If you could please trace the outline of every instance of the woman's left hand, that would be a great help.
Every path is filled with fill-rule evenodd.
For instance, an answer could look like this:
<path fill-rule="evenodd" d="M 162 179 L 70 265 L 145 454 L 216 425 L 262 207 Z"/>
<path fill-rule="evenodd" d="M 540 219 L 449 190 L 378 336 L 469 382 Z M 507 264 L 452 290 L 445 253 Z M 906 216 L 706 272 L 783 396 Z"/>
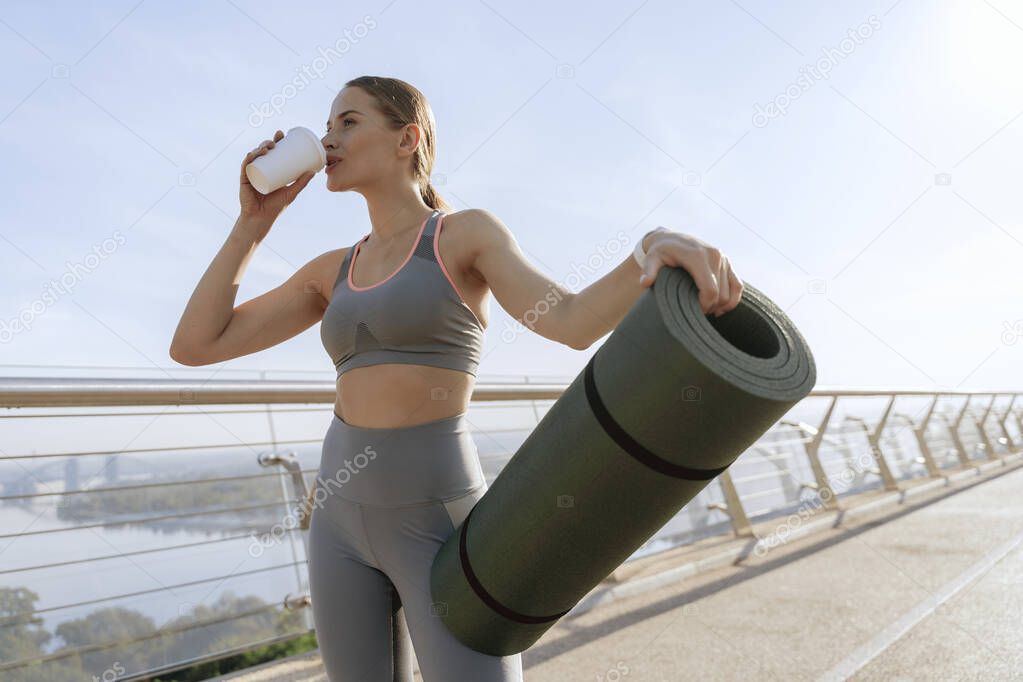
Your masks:
<path fill-rule="evenodd" d="M 743 284 L 732 268 L 728 258 L 718 249 L 690 235 L 666 230 L 650 234 L 640 284 L 646 288 L 652 285 L 660 268 L 665 265 L 682 267 L 692 276 L 699 291 L 699 300 L 703 313 L 719 316 L 735 308 L 741 299 Z"/>

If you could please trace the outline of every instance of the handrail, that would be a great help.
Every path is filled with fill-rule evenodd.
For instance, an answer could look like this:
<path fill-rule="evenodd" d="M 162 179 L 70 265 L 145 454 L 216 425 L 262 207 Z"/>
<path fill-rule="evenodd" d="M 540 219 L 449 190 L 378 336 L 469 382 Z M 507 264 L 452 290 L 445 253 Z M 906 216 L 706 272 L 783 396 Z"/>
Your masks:
<path fill-rule="evenodd" d="M 41 378 L 35 377 L 0 377 L 0 407 L 132 406 L 137 405 L 325 403 L 335 401 L 336 385 L 334 381 L 258 380 L 128 379 L 109 379 L 70 377 Z M 832 397 L 991 396 L 993 401 L 999 396 L 1016 396 L 1021 392 L 1005 391 L 949 389 L 937 391 L 911 388 L 861 388 L 815 387 L 807 397 Z M 503 383 L 479 382 L 474 386 L 472 401 L 555 400 L 564 392 L 569 383 Z"/>
<path fill-rule="evenodd" d="M 333 402 L 336 396 L 336 384 L 332 381 L 290 381 L 155 379 L 123 379 L 0 377 L 0 407 L 42 407 L 231 404 L 324 403 Z M 557 399 L 569 384 L 520 384 L 476 383 L 471 399 L 480 401 L 532 400 Z"/>
<path fill-rule="evenodd" d="M 178 588 L 186 587 L 224 580 L 224 578 L 263 573 L 289 567 L 296 564 L 307 563 L 303 561 L 299 561 L 247 570 L 234 572 L 226 576 L 215 576 L 208 578 L 149 589 L 119 594 L 41 609 L 37 609 L 30 613 L 17 613 L 0 619 L 0 629 L 15 624 L 24 623 L 26 618 L 39 614 L 44 613 L 113 601 L 171 590 Z"/>
<path fill-rule="evenodd" d="M 226 507 L 207 510 L 168 514 L 134 517 L 136 518 L 114 518 L 95 523 L 89 523 L 67 528 L 57 528 L 37 530 L 24 530 L 18 533 L 0 534 L 0 539 L 12 538 L 70 532 L 86 529 L 105 527 L 113 523 L 125 525 L 135 524 L 140 525 L 158 521 L 204 516 L 212 516 L 240 511 L 250 511 L 282 506 L 282 501 L 276 500 L 272 502 L 238 507 Z M 298 500 L 288 500 L 294 502 Z"/>
<path fill-rule="evenodd" d="M 989 459 L 996 458 L 995 447 L 1017 453 L 1023 443 L 1023 410 L 1016 408 L 1021 391 L 927 390 L 910 388 L 816 387 L 803 401 L 821 401 L 819 416 L 782 419 L 770 429 L 774 440 L 757 441 L 715 483 L 720 497 L 687 506 L 686 513 L 703 520 L 710 511 L 723 511 L 737 537 L 756 538 L 745 504 L 755 500 L 754 522 L 808 503 L 804 493 L 811 490 L 825 509 L 840 510 L 839 498 L 850 491 L 850 485 L 836 490 L 853 458 L 852 445 L 866 438 L 871 450 L 867 457 L 886 488 L 899 489 L 881 442 L 892 443 L 892 434 L 901 428 L 913 433 L 927 470 L 899 465 L 908 477 L 938 477 L 957 464 L 963 469 L 976 468 L 978 460 L 968 457 L 960 428 L 970 431 L 969 441 Z M 3 452 L 0 461 L 66 458 L 250 448 L 259 467 L 274 468 L 271 472 L 156 482 L 138 481 L 78 489 L 26 493 L 22 489 L 0 496 L 0 502 L 26 502 L 34 498 L 53 498 L 221 483 L 279 479 L 280 492 L 266 488 L 273 501 L 241 506 L 190 508 L 148 515 L 128 514 L 56 528 L 28 528 L 0 539 L 36 536 L 104 527 L 110 524 L 139 527 L 158 521 L 276 508 L 284 510 L 298 523 L 284 530 L 293 554 L 291 562 L 168 586 L 60 604 L 3 619 L 0 628 L 49 613 L 243 575 L 294 568 L 301 584 L 307 561 L 299 552 L 309 520 L 306 475 L 316 471 L 301 468 L 293 447 L 321 442 L 322 438 L 277 440 L 272 421 L 279 413 L 313 411 L 318 408 L 269 410 L 269 405 L 326 405 L 334 402 L 337 391 L 333 380 L 232 380 L 0 377 L 0 424 L 9 420 L 65 418 L 104 419 L 148 413 L 144 410 L 78 413 L 21 412 L 26 408 L 66 408 L 227 405 L 257 405 L 266 409 L 210 410 L 218 414 L 266 414 L 271 420 L 270 440 L 247 439 L 243 442 L 154 447 L 33 453 Z M 476 403 L 529 402 L 535 419 L 541 419 L 537 402 L 558 400 L 570 383 L 534 383 L 528 380 L 521 383 L 477 382 L 470 400 Z M 0 574 L 29 574 L 36 571 L 252 538 L 231 527 L 225 537 L 24 566 L 5 569 Z M 2 671 L 153 638 L 149 635 L 96 645 L 88 645 L 0 665 Z M 310 605 L 302 586 L 297 593 L 251 612 L 301 610 Z M 934 460 L 930 443 L 952 443 L 959 460 L 941 468 Z M 917 414 L 893 410 L 899 399 L 929 397 L 928 406 Z M 870 413 L 882 412 L 872 420 L 849 414 L 848 403 L 862 414 L 861 398 L 872 398 Z M 149 415 L 192 416 L 206 410 L 153 411 Z M 949 438 L 926 433 L 929 422 L 941 421 Z M 170 661 L 165 670 L 181 668 L 188 660 Z M 523 430 L 499 427 L 485 430 L 490 434 Z M 480 455 L 481 462 L 496 461 L 502 457 Z M 1006 428 L 1010 423 L 1020 436 L 1014 438 Z M 191 624 L 157 633 L 188 630 Z M 666 540 L 679 545 L 681 533 Z M 784 485 L 764 487 L 773 478 Z M 721 522 L 708 525 L 720 530 Z"/>
<path fill-rule="evenodd" d="M 5 569 L 0 570 L 0 575 L 48 569 L 58 567 L 112 560 L 120 558 L 173 551 L 185 548 L 229 542 L 252 537 L 250 533 L 244 534 L 234 535 L 206 540 L 169 545 L 141 550 L 126 551 L 66 561 L 53 562 Z"/>
<path fill-rule="evenodd" d="M 205 478 L 201 479 L 188 479 L 176 481 L 163 481 L 156 483 L 151 483 L 117 486 L 94 487 L 76 491 L 42 492 L 32 494 L 0 495 L 0 502 L 45 497 L 49 496 L 56 497 L 63 497 L 69 495 L 87 495 L 100 493 L 117 492 L 155 488 L 162 488 L 174 486 L 217 483 L 244 480 L 277 478 L 279 474 L 273 473 Z M 80 453 L 68 453 L 64 456 L 80 456 Z M 24 457 L 32 457 L 31 454 Z"/>

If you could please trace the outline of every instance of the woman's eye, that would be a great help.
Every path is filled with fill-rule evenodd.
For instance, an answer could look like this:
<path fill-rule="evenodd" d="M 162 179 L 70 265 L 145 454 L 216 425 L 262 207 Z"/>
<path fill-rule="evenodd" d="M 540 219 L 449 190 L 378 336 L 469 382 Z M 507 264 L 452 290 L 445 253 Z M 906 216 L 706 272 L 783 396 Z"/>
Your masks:
<path fill-rule="evenodd" d="M 347 118 L 342 120 L 343 127 L 349 122 L 355 123 L 354 119 Z M 328 127 L 325 129 L 325 133 L 328 134 L 331 132 L 331 129 L 332 128 Z"/>

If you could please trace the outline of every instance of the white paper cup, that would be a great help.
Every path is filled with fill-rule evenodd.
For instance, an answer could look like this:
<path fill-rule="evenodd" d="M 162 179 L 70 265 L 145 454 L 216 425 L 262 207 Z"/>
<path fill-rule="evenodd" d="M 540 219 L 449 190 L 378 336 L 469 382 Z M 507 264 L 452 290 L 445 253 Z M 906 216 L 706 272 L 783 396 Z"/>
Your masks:
<path fill-rule="evenodd" d="M 312 130 L 304 127 L 295 127 L 288 130 L 282 139 L 275 143 L 274 147 L 248 164 L 245 170 L 247 178 L 254 188 L 262 194 L 268 194 L 292 182 L 304 173 L 310 171 L 317 172 L 326 165 L 326 152 L 320 140 Z"/>

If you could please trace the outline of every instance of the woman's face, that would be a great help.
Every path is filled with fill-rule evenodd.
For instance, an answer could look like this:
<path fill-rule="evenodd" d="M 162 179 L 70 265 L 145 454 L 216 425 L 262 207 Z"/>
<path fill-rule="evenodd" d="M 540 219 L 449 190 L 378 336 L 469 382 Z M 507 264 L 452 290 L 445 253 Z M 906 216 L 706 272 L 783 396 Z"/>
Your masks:
<path fill-rule="evenodd" d="M 360 88 L 352 86 L 342 89 L 332 103 L 326 134 L 320 139 L 328 155 L 328 165 L 325 170 L 328 191 L 347 191 L 371 184 L 381 178 L 391 177 L 409 166 L 408 159 L 417 142 L 418 128 L 412 124 L 402 129 L 394 130 L 388 127 L 383 115 L 377 110 L 373 98 Z M 342 160 L 331 165 L 330 161 L 336 157 Z"/>

